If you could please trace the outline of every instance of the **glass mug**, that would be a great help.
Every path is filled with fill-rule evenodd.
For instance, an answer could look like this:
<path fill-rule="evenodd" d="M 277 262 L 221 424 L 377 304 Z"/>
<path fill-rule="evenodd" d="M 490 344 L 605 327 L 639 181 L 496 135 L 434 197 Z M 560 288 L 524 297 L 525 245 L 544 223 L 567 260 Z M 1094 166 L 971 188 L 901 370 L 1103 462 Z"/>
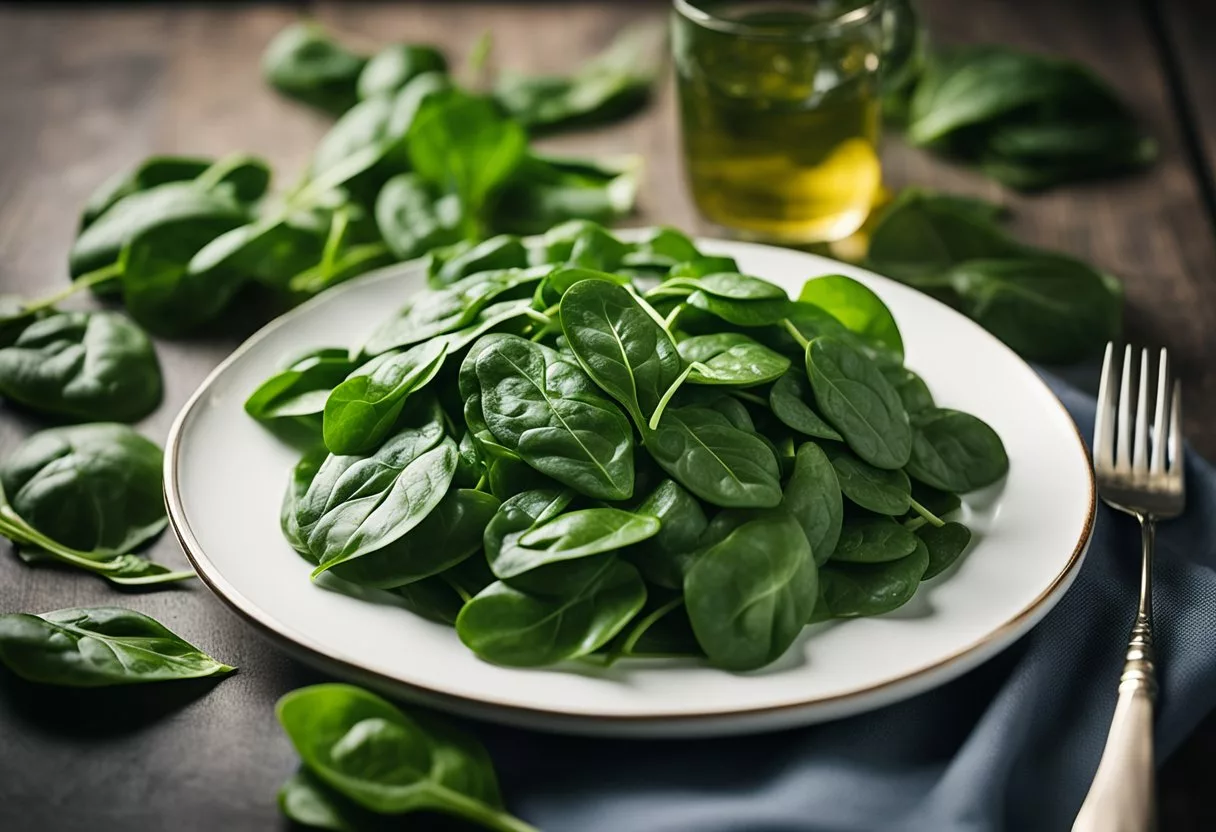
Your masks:
<path fill-rule="evenodd" d="M 705 218 L 746 238 L 789 244 L 810 244 L 840 240 L 859 230 L 882 188 L 878 146 L 880 131 L 879 63 L 883 42 L 883 2 L 855 3 L 821 0 L 674 0 L 673 43 L 685 161 L 694 201 Z"/>

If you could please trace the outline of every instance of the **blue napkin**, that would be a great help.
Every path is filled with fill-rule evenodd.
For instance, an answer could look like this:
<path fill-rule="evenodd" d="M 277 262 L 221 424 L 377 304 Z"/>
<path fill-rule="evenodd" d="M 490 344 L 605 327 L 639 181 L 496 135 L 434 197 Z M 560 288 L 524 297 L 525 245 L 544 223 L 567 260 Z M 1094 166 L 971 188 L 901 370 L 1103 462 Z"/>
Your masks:
<path fill-rule="evenodd" d="M 563 737 L 490 726 L 475 729 L 491 750 L 511 811 L 547 832 L 869 832 L 876 830 L 1067 830 L 1083 799 L 1103 748 L 1134 608 L 1140 540 L 1134 521 L 1102 506 L 1089 554 L 1073 587 L 1045 620 L 1003 654 L 948 685 L 884 709 L 809 728 L 732 739 L 649 741 Z M 1154 599 L 1160 694 L 1156 737 L 1158 760 L 1166 758 L 1216 703 L 1216 471 L 1196 455 L 1188 454 L 1187 514 L 1159 527 Z M 1095 401 L 1049 377 L 1049 382 L 1090 441 Z"/>

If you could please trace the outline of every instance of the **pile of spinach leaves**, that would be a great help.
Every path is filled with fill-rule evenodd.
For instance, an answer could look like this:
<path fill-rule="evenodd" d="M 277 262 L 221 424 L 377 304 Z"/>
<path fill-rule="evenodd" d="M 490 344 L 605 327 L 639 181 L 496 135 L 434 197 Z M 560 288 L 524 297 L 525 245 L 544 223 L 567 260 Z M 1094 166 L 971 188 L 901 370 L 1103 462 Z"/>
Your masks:
<path fill-rule="evenodd" d="M 905 137 L 913 144 L 978 167 L 988 177 L 1021 191 L 1038 191 L 1071 182 L 1119 174 L 1147 167 L 1158 157 L 1158 144 L 1145 130 L 1131 109 L 1100 76 L 1077 62 L 994 44 L 959 47 L 930 47 L 911 0 L 899 0 L 890 5 L 884 61 L 893 67 L 885 81 L 883 108 L 888 122 L 903 126 Z"/>
<path fill-rule="evenodd" d="M 628 243 L 589 221 L 574 221 L 527 240 L 505 235 L 431 254 L 430 285 L 350 352 L 331 347 L 294 360 L 252 394 L 246 410 L 270 427 L 288 420 L 312 445 L 291 475 L 280 516 L 283 533 L 325 586 L 340 589 L 346 583 L 389 593 L 422 616 L 454 625 L 463 643 L 488 662 L 535 667 L 583 657 L 692 656 L 730 670 L 752 670 L 779 659 L 811 621 L 886 613 L 909 600 L 923 579 L 940 573 L 962 554 L 971 536 L 964 526 L 941 517 L 959 508 L 958 494 L 990 486 L 1005 475 L 1009 463 L 998 435 L 975 416 L 937 406 L 927 385 L 903 363 L 903 342 L 892 314 L 870 289 L 840 274 L 810 279 L 796 301 L 771 282 L 742 274 L 729 258 L 705 256 L 683 233 L 659 227 Z"/>

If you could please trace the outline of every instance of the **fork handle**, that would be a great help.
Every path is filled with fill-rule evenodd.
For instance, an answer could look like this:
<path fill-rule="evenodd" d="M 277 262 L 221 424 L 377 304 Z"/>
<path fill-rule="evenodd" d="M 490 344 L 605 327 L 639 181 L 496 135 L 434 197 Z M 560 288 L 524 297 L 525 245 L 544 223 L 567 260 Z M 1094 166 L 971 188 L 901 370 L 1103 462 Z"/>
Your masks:
<path fill-rule="evenodd" d="M 1156 828 L 1153 740 L 1153 701 L 1156 691 L 1151 621 L 1142 611 L 1138 616 L 1130 638 L 1115 711 L 1102 756 L 1093 782 L 1072 828 L 1074 832 L 1148 832 Z"/>

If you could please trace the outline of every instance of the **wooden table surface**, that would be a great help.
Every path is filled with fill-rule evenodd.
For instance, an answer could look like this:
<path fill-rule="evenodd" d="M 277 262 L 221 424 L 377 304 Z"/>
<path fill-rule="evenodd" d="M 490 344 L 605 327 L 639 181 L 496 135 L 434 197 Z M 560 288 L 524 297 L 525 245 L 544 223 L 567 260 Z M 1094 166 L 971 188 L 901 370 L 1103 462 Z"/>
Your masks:
<path fill-rule="evenodd" d="M 441 44 L 459 66 L 484 30 L 494 32 L 493 65 L 522 70 L 567 70 L 607 42 L 620 25 L 664 14 L 662 2 L 433 2 L 389 4 L 339 2 L 244 6 L 160 4 L 47 7 L 33 3 L 0 5 L 0 290 L 38 296 L 66 283 L 66 257 L 82 202 L 102 178 L 155 152 L 213 154 L 242 150 L 264 155 L 287 184 L 300 171 L 329 120 L 273 94 L 259 79 L 260 51 L 279 28 L 306 12 L 361 42 L 418 41 Z M 1006 200 L 1014 210 L 1016 232 L 1028 242 L 1069 251 L 1124 278 L 1129 336 L 1137 342 L 1168 345 L 1176 356 L 1185 382 L 1190 440 L 1209 456 L 1216 454 L 1216 376 L 1205 365 L 1216 353 L 1216 62 L 1210 49 L 1216 6 L 1208 0 L 919 0 L 938 42 L 1003 42 L 1078 58 L 1104 75 L 1145 119 L 1162 144 L 1162 160 L 1147 174 L 1023 197 L 890 139 L 883 150 L 887 182 L 897 188 L 912 183 Z M 221 684 L 185 683 L 138 690 L 80 693 L 32 687 L 0 671 L 0 830 L 266 830 L 280 827 L 272 796 L 295 762 L 270 713 L 279 694 L 319 678 L 264 642 L 199 585 L 158 593 L 122 595 L 93 577 L 22 566 L 7 551 L 0 553 L 0 611 L 42 611 L 66 606 L 121 603 L 146 612 L 242 670 Z M 547 141 L 546 146 L 586 153 L 642 152 L 649 166 L 640 219 L 699 230 L 679 166 L 672 89 L 668 82 L 649 111 L 622 125 Z M 1216 797 L 1211 786 L 1216 720 L 1211 718 L 1166 766 L 1161 781 L 1164 829 L 1216 829 Z M 164 405 L 139 427 L 160 442 L 188 393 L 258 324 L 251 314 L 237 314 L 220 336 L 157 344 L 168 385 Z M 0 405 L 0 455 L 40 425 Z M 156 561 L 184 563 L 176 542 L 167 534 L 152 552 Z"/>

